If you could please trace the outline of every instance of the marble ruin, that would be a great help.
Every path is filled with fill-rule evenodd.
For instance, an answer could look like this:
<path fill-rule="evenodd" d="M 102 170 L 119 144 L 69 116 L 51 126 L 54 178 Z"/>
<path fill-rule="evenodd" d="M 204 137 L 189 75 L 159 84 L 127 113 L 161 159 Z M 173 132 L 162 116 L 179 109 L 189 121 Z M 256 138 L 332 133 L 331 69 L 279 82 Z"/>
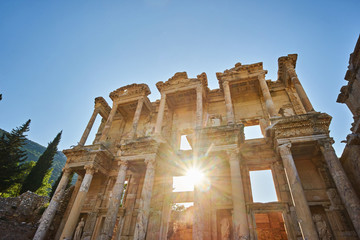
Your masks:
<path fill-rule="evenodd" d="M 328 114 L 315 111 L 300 82 L 295 70 L 297 58 L 296 53 L 278 58 L 278 80 L 266 80 L 267 71 L 261 62 L 247 65 L 237 64 L 232 68 L 216 74 L 219 84 L 219 89 L 209 90 L 207 76 L 204 72 L 195 78 L 189 78 L 186 72 L 179 72 L 165 82 L 159 81 L 156 86 L 162 98 L 152 103 L 148 97 L 150 90 L 146 84 L 133 84 L 122 87 L 110 93 L 112 108 L 101 96 L 95 99 L 94 111 L 80 141 L 75 148 L 64 150 L 67 160 L 59 186 L 41 220 L 34 239 L 46 239 L 48 231 L 62 197 L 71 172 L 76 172 L 79 176 L 64 216 L 57 230 L 56 239 L 147 240 L 169 239 L 220 240 L 237 239 L 306 239 L 310 240 L 349 239 L 359 239 L 360 227 L 359 176 L 348 177 L 351 166 L 344 170 L 332 147 L 333 139 L 328 135 L 331 118 Z M 278 200 L 263 203 L 254 201 L 250 173 L 259 170 L 270 170 Z M 195 168 L 203 174 L 202 181 L 196 184 L 193 191 L 173 191 L 173 177 L 184 176 L 190 168 Z M 93 143 L 87 146 L 86 141 L 98 114 L 102 119 Z M 248 139 L 244 132 L 250 126 L 257 126 L 261 131 L 262 138 Z M 184 211 L 174 212 L 175 203 L 193 203 L 193 206 Z M 185 136 L 192 148 L 186 151 L 180 147 Z"/>

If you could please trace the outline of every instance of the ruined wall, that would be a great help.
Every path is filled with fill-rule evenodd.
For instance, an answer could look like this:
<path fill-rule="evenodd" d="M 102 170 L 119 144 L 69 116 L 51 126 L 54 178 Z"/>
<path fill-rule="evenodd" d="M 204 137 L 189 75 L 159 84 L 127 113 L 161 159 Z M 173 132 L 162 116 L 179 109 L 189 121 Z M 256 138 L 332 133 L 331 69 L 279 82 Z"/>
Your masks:
<path fill-rule="evenodd" d="M 353 52 L 350 56 L 348 69 L 345 76 L 345 80 L 348 81 L 348 85 L 341 87 L 341 92 L 338 97 L 337 102 L 341 103 L 345 103 L 353 115 L 354 121 L 352 124 L 351 131 L 352 133 L 347 136 L 347 143 L 340 159 L 346 172 L 356 191 L 358 196 L 360 197 L 360 160 L 359 162 L 360 154 L 360 140 L 359 136 L 360 132 L 360 36 L 359 38 Z"/>
<path fill-rule="evenodd" d="M 278 80 L 264 80 L 267 72 L 260 63 L 245 65 L 238 63 L 233 67 L 218 74 L 219 88 L 210 90 L 207 85 L 207 75 L 203 73 L 194 78 L 189 78 L 186 72 L 177 73 L 167 81 L 156 84 L 162 98 L 151 103 L 147 97 L 151 92 L 146 84 L 133 84 L 119 88 L 111 93 L 112 108 L 100 97 L 95 102 L 94 113 L 99 113 L 103 119 L 93 145 L 80 145 L 64 151 L 68 158 L 67 167 L 85 178 L 79 182 L 60 225 L 57 237 L 72 237 L 81 218 L 86 219 L 82 239 L 118 239 L 122 240 L 139 239 L 167 239 L 170 233 L 172 239 L 199 239 L 227 239 L 231 238 L 262 239 L 357 239 L 354 216 L 349 215 L 349 203 L 339 197 L 339 180 L 335 180 L 328 161 L 339 161 L 331 155 L 331 145 L 325 149 L 326 144 L 331 142 L 329 135 L 330 116 L 314 110 L 295 72 L 297 54 L 290 55 L 279 58 Z M 261 203 L 253 201 L 250 171 L 270 170 L 273 178 L 277 200 Z M 202 186 L 196 186 L 194 192 L 172 192 L 172 180 L 174 176 L 183 176 L 193 165 L 201 170 L 206 178 Z M 194 202 L 192 223 L 183 224 L 171 220 L 173 203 Z M 244 126 L 260 125 L 263 138 L 245 140 Z M 181 135 L 186 135 L 193 150 L 183 151 L 179 150 Z M 86 139 L 89 124 L 85 131 L 82 139 Z M 121 185 L 127 183 L 126 191 Z"/>

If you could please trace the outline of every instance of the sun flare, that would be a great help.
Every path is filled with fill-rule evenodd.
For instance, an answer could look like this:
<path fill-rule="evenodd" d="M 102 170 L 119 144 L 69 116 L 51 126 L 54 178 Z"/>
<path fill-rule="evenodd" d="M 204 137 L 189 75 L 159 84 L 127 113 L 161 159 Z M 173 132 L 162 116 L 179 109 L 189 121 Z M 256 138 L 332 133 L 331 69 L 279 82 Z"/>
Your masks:
<path fill-rule="evenodd" d="M 188 181 L 194 183 L 192 184 L 196 185 L 202 182 L 203 178 L 204 178 L 204 174 L 198 169 L 194 168 L 192 168 L 187 171 L 186 176 L 188 177 Z"/>

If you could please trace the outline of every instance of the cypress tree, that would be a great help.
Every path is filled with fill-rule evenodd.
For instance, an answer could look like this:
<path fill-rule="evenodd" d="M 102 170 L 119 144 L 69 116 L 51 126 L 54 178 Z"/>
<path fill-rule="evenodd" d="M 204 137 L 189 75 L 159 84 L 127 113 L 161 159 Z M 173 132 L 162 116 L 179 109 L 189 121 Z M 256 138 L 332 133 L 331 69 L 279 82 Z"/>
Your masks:
<path fill-rule="evenodd" d="M 20 127 L 14 129 L 9 133 L 5 132 L 0 138 L 0 192 L 3 192 L 13 185 L 13 184 L 20 183 L 23 179 L 22 173 L 29 167 L 23 164 L 27 158 L 25 151 L 21 149 L 25 144 L 26 138 L 25 132 L 29 131 L 29 126 L 31 121 L 30 118 L 27 122 Z"/>
<path fill-rule="evenodd" d="M 51 167 L 52 165 L 53 159 L 57 151 L 57 147 L 59 142 L 60 142 L 62 131 L 60 131 L 54 139 L 53 141 L 48 144 L 48 146 L 44 152 L 39 158 L 36 164 L 32 169 L 28 176 L 26 178 L 24 182 L 20 191 L 20 194 L 25 192 L 29 190 L 33 192 L 34 192 L 39 188 L 42 186 L 43 180 L 46 174 Z"/>

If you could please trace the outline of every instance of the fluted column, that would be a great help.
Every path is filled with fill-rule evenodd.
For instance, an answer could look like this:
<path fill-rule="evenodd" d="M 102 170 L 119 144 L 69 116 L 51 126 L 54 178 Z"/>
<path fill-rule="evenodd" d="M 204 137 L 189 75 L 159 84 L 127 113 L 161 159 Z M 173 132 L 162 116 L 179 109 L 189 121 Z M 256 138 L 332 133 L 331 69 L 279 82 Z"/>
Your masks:
<path fill-rule="evenodd" d="M 249 228 L 247 218 L 246 205 L 245 201 L 243 185 L 242 180 L 238 154 L 236 151 L 231 151 L 227 154 L 229 154 L 229 158 L 231 177 L 232 192 L 233 212 L 233 240 L 244 239 L 249 239 Z"/>
<path fill-rule="evenodd" d="M 63 231 L 61 235 L 60 239 L 72 239 L 73 234 L 77 224 L 79 216 L 85 200 L 88 191 L 94 174 L 96 170 L 93 165 L 87 165 L 89 166 L 85 166 L 86 172 L 81 185 L 78 193 L 74 202 L 73 206 L 69 215 Z"/>
<path fill-rule="evenodd" d="M 84 146 L 84 144 L 85 144 L 90 132 L 95 121 L 98 113 L 99 113 L 99 110 L 96 108 L 95 108 L 91 117 L 83 134 L 79 143 L 80 146 Z"/>
<path fill-rule="evenodd" d="M 314 109 L 306 93 L 301 84 L 295 71 L 296 70 L 289 66 L 287 71 L 299 97 L 306 111 L 307 112 L 314 111 Z"/>
<path fill-rule="evenodd" d="M 344 170 L 332 146 L 333 140 L 331 139 L 327 139 L 319 141 L 321 150 L 325 160 L 328 166 L 328 168 L 337 188 L 342 201 L 345 206 L 356 231 L 360 238 L 360 203 L 359 199 Z"/>
<path fill-rule="evenodd" d="M 157 117 L 157 119 L 155 129 L 155 135 L 161 135 L 162 125 L 163 119 L 165 108 L 166 98 L 166 94 L 164 93 L 162 93 L 158 112 Z"/>
<path fill-rule="evenodd" d="M 101 240 L 109 240 L 112 238 L 113 230 L 115 226 L 118 212 L 121 201 L 122 193 L 123 193 L 126 174 L 126 172 L 128 168 L 128 162 L 126 161 L 122 161 L 118 163 L 120 164 L 120 166 L 116 181 L 112 190 L 112 192 L 105 220 L 102 231 L 100 237 Z"/>
<path fill-rule="evenodd" d="M 228 81 L 224 81 L 223 83 L 224 95 L 226 107 L 227 119 L 228 124 L 233 124 L 235 123 L 234 119 L 234 115 L 232 103 L 230 90 L 229 86 L 229 82 Z"/>
<path fill-rule="evenodd" d="M 197 95 L 196 102 L 196 127 L 202 127 L 203 125 L 203 97 L 202 90 L 203 90 L 202 86 L 198 86 L 196 89 L 196 97 Z"/>
<path fill-rule="evenodd" d="M 67 185 L 69 180 L 69 176 L 71 172 L 71 170 L 67 168 L 64 168 L 62 177 L 50 202 L 49 205 L 43 214 L 39 222 L 41 222 L 40 223 L 35 234 L 33 239 L 36 240 L 40 240 L 45 239 L 47 232 L 54 217 L 61 200 L 62 199 Z"/>
<path fill-rule="evenodd" d="M 266 108 L 271 118 L 277 115 L 272 98 L 267 84 L 265 80 L 265 75 L 262 74 L 258 76 L 258 78 L 259 82 L 263 97 L 264 97 Z"/>
<path fill-rule="evenodd" d="M 114 118 L 116 114 L 118 106 L 118 103 L 114 102 L 111 110 L 105 125 L 103 129 L 102 134 L 100 140 L 100 142 L 105 141 L 106 139 L 111 126 Z"/>
<path fill-rule="evenodd" d="M 143 97 L 138 100 L 138 101 L 136 110 L 134 116 L 133 120 L 132 129 L 130 135 L 130 136 L 133 140 L 136 136 L 136 132 L 139 120 L 141 115 L 141 111 L 143 106 L 144 101 L 144 97 Z"/>
<path fill-rule="evenodd" d="M 132 239 L 141 240 L 145 239 L 146 232 L 147 230 L 148 220 L 150 209 L 150 205 L 154 180 L 155 172 L 155 163 L 156 165 L 155 157 L 152 157 L 144 160 L 147 165 L 144 181 L 141 196 L 139 209 L 139 213 L 138 213 L 135 227 L 134 238 Z"/>
<path fill-rule="evenodd" d="M 287 179 L 295 208 L 296 213 L 299 224 L 303 235 L 303 239 L 308 240 L 317 240 L 318 238 L 317 232 L 315 226 L 313 222 L 311 213 L 306 198 L 293 158 L 291 152 L 290 148 L 292 143 L 286 143 L 277 147 L 283 162 L 284 167 Z"/>

